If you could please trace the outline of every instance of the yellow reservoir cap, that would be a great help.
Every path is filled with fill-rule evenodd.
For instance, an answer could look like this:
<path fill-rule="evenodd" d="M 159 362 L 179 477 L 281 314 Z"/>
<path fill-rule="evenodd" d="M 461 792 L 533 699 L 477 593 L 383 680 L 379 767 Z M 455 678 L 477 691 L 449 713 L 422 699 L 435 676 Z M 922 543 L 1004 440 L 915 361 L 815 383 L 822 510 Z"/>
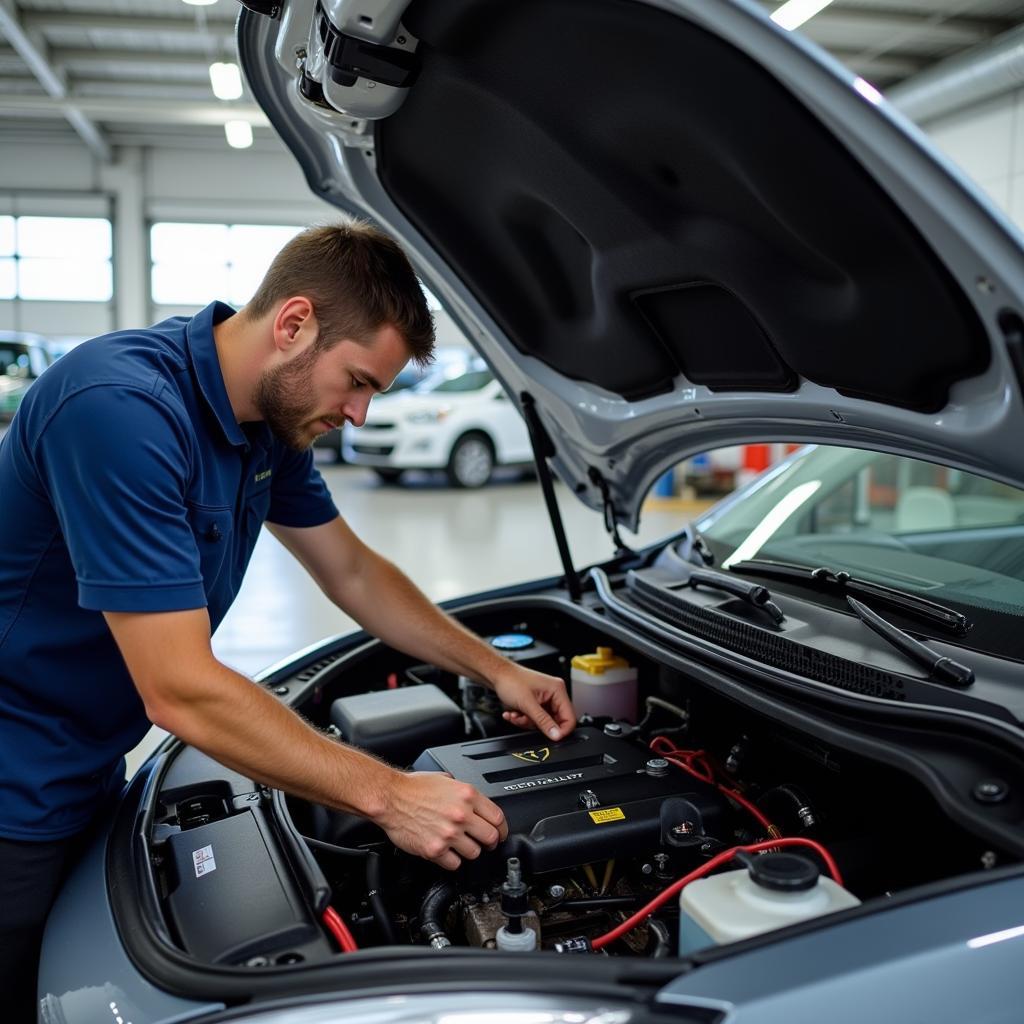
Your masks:
<path fill-rule="evenodd" d="M 585 654 L 574 656 L 571 662 L 572 668 L 581 670 L 593 675 L 600 675 L 609 670 L 618 669 L 626 669 L 630 667 L 627 661 L 623 658 L 615 655 L 612 648 L 598 646 L 596 653 Z"/>

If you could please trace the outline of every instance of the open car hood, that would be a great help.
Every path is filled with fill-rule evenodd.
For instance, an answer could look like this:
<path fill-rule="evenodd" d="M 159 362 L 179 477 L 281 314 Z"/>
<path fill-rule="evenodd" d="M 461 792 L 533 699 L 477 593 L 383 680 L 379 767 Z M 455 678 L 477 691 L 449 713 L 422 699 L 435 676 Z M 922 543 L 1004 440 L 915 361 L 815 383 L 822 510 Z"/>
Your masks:
<path fill-rule="evenodd" d="M 599 509 L 606 490 L 618 521 L 635 529 L 645 492 L 663 471 L 690 454 L 729 444 L 774 440 L 827 442 L 937 460 L 1023 486 L 1024 251 L 1013 228 L 867 85 L 801 39 L 778 29 L 757 7 L 728 0 L 415 0 L 411 3 L 290 0 L 271 6 L 271 16 L 244 10 L 239 22 L 239 53 L 253 93 L 303 168 L 312 191 L 345 211 L 373 219 L 405 243 L 418 269 L 518 403 L 535 407 L 555 470 L 586 504 Z"/>

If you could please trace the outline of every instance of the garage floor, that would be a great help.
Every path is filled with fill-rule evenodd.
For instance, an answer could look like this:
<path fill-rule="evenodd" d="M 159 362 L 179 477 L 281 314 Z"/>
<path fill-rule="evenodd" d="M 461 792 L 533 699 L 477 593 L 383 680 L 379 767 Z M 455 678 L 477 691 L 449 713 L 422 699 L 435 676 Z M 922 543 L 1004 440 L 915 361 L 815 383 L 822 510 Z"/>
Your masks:
<path fill-rule="evenodd" d="M 408 474 L 401 485 L 383 485 L 371 471 L 347 466 L 321 465 L 321 469 L 341 513 L 364 541 L 400 566 L 434 601 L 560 573 L 557 551 L 538 483 L 510 471 L 479 491 L 458 491 L 446 487 L 442 476 L 423 473 Z M 214 651 L 222 661 L 250 676 L 327 636 L 348 632 L 354 621 L 333 606 L 279 543 L 264 530 L 255 550 L 242 590 L 214 638 Z M 600 515 L 585 508 L 559 484 L 555 485 L 575 565 L 579 567 L 609 558 L 613 551 Z M 660 499 L 648 502 L 639 536 L 622 531 L 626 544 L 645 544 L 670 534 L 708 504 Z M 128 760 L 131 772 L 151 750 L 163 734 L 154 729 Z"/>

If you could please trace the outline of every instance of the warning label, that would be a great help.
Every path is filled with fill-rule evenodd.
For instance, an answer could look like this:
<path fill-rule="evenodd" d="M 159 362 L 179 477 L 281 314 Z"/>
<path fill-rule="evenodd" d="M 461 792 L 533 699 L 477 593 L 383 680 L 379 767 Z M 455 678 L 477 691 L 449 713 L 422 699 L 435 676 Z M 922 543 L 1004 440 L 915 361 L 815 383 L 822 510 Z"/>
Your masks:
<path fill-rule="evenodd" d="M 590 811 L 589 814 L 593 821 L 598 824 L 625 819 L 625 815 L 621 808 L 607 808 L 605 809 Z"/>
<path fill-rule="evenodd" d="M 193 852 L 192 854 L 196 878 L 210 873 L 216 870 L 216 864 L 214 855 L 212 845 L 208 845 Z"/>

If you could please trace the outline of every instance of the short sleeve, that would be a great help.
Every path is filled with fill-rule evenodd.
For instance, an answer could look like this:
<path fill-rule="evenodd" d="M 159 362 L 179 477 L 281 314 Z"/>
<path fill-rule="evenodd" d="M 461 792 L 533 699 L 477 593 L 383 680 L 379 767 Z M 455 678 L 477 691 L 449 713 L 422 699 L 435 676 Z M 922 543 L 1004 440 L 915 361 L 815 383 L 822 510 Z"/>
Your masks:
<path fill-rule="evenodd" d="M 189 524 L 185 497 L 192 456 L 190 437 L 179 412 L 157 396 L 139 387 L 107 384 L 87 388 L 68 397 L 47 422 L 38 439 L 35 458 L 56 512 L 77 579 L 79 604 L 86 609 L 109 611 L 168 611 L 204 607 L 207 603 L 194 534 Z"/>
<path fill-rule="evenodd" d="M 278 442 L 276 447 L 271 500 L 267 518 L 269 522 L 288 527 L 309 527 L 321 525 L 338 517 L 339 512 L 321 475 L 314 465 L 312 451 L 308 449 L 302 452 L 291 450 Z"/>

